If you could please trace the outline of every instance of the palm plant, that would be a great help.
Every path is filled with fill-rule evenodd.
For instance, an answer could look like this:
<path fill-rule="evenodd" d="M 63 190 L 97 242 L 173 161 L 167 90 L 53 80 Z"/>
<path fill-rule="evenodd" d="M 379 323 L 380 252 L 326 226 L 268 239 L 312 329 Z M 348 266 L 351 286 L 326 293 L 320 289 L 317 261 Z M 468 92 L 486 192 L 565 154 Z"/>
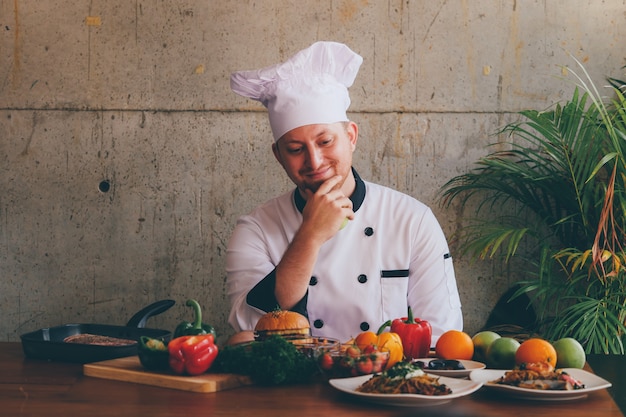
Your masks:
<path fill-rule="evenodd" d="M 442 187 L 442 201 L 445 206 L 457 201 L 464 207 L 476 207 L 476 216 L 468 221 L 459 238 L 462 250 L 473 259 L 483 259 L 501 256 L 507 264 L 514 259 L 523 261 L 524 270 L 520 272 L 520 289 L 517 294 L 527 293 L 531 298 L 540 319 L 537 330 L 550 341 L 567 336 L 580 340 L 588 353 L 624 353 L 626 309 L 626 254 L 624 250 L 626 227 L 626 100 L 618 82 L 611 85 L 614 99 L 603 99 L 581 64 L 585 79 L 574 73 L 576 84 L 572 98 L 545 111 L 526 110 L 520 112 L 521 121 L 506 125 L 498 134 L 505 134 L 505 141 L 494 144 L 498 148 L 479 160 L 469 172 L 452 178 Z"/>

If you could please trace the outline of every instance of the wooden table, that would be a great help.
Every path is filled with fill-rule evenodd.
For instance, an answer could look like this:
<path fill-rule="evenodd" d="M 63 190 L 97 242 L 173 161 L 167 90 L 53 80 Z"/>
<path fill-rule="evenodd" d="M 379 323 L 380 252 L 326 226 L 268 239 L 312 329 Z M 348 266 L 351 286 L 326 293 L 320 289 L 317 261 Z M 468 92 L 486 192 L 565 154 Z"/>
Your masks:
<path fill-rule="evenodd" d="M 175 416 L 255 416 L 259 417 L 296 416 L 300 417 L 315 416 L 407 416 L 411 415 L 481 417 L 509 415 L 538 417 L 563 415 L 568 417 L 589 416 L 623 416 L 607 389 L 591 393 L 586 399 L 563 402 L 531 402 L 509 399 L 483 389 L 469 396 L 429 409 L 387 407 L 359 402 L 337 391 L 324 382 L 297 386 L 275 387 L 248 386 L 215 393 L 196 393 L 83 376 L 81 364 L 56 363 L 24 358 L 20 343 L 0 343 L 0 416 L 53 416 L 74 417 L 123 416 L 146 417 Z M 613 395 L 626 397 L 623 378 L 612 389 Z"/>

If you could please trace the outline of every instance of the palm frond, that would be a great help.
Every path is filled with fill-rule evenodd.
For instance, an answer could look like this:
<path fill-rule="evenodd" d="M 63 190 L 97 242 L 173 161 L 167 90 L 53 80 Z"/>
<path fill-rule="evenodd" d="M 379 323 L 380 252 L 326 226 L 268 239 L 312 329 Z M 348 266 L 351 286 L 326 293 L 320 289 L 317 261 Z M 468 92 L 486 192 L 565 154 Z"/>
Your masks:
<path fill-rule="evenodd" d="M 567 336 L 576 338 L 584 346 L 587 353 L 596 352 L 619 354 L 624 354 L 624 348 L 621 337 L 615 337 L 615 328 L 622 334 L 626 334 L 626 328 L 623 323 L 614 313 L 616 307 L 621 307 L 609 299 L 596 299 L 587 297 L 579 299 L 573 304 L 561 311 L 559 319 L 554 321 L 552 327 L 547 330 L 546 337 L 555 340 Z"/>
<path fill-rule="evenodd" d="M 505 260 L 508 262 L 512 256 L 516 254 L 519 246 L 530 230 L 526 227 L 517 228 L 514 224 L 517 218 L 510 217 L 508 223 L 481 222 L 470 225 L 465 229 L 461 238 L 464 242 L 463 253 L 481 259 L 492 258 L 501 251 L 504 251 Z"/>
<path fill-rule="evenodd" d="M 491 259 L 499 255 L 507 264 L 514 257 L 523 259 L 525 266 L 519 292 L 528 294 L 537 308 L 545 330 L 554 337 L 566 334 L 584 341 L 588 352 L 624 352 L 622 338 L 625 334 L 626 306 L 626 104 L 624 83 L 614 79 L 609 80 L 614 98 L 609 100 L 602 96 L 582 65 L 576 60 L 582 70 L 582 76 L 572 70 L 575 86 L 572 98 L 545 111 L 525 110 L 520 112 L 521 120 L 504 126 L 496 135 L 503 140 L 492 145 L 496 149 L 478 160 L 473 169 L 448 181 L 441 189 L 441 201 L 445 207 L 457 203 L 462 209 L 473 207 L 473 217 L 467 219 L 468 226 L 459 233 L 462 253 L 476 259 Z"/>

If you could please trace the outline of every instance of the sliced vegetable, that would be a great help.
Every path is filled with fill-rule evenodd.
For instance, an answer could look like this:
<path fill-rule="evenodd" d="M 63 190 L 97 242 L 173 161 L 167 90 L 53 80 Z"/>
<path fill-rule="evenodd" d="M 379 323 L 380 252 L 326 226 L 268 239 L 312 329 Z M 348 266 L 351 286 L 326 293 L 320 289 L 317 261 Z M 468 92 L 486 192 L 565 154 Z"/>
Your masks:
<path fill-rule="evenodd" d="M 169 351 L 167 345 L 164 341 L 141 335 L 138 346 L 138 356 L 143 367 L 149 370 L 164 370 L 168 368 L 169 364 Z"/>

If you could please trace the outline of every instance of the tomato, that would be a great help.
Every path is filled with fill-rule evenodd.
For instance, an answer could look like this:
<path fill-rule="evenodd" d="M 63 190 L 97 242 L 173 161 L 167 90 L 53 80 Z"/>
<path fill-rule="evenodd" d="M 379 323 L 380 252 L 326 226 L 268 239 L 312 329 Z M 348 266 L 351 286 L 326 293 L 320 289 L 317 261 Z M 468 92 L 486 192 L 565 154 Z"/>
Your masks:
<path fill-rule="evenodd" d="M 347 356 L 354 358 L 355 358 L 361 355 L 361 352 L 359 348 L 355 346 L 351 346 L 347 348 L 346 351 Z"/>
<path fill-rule="evenodd" d="M 372 372 L 374 373 L 378 373 L 384 370 L 386 363 L 387 363 L 386 358 L 383 357 L 383 353 L 380 351 L 376 351 L 371 354 L 371 356 L 373 363 L 373 368 Z"/>
<path fill-rule="evenodd" d="M 373 364 L 372 360 L 368 357 L 358 360 L 356 364 L 357 370 L 362 374 L 368 374 L 372 373 L 374 365 Z"/>
<path fill-rule="evenodd" d="M 332 356 L 328 353 L 325 353 L 321 355 L 319 359 L 319 363 L 320 367 L 324 370 L 331 370 L 333 367 L 333 360 Z"/>
<path fill-rule="evenodd" d="M 375 352 L 379 351 L 378 350 L 377 346 L 373 345 L 368 345 L 362 349 L 362 353 L 365 354 L 369 354 Z"/>

